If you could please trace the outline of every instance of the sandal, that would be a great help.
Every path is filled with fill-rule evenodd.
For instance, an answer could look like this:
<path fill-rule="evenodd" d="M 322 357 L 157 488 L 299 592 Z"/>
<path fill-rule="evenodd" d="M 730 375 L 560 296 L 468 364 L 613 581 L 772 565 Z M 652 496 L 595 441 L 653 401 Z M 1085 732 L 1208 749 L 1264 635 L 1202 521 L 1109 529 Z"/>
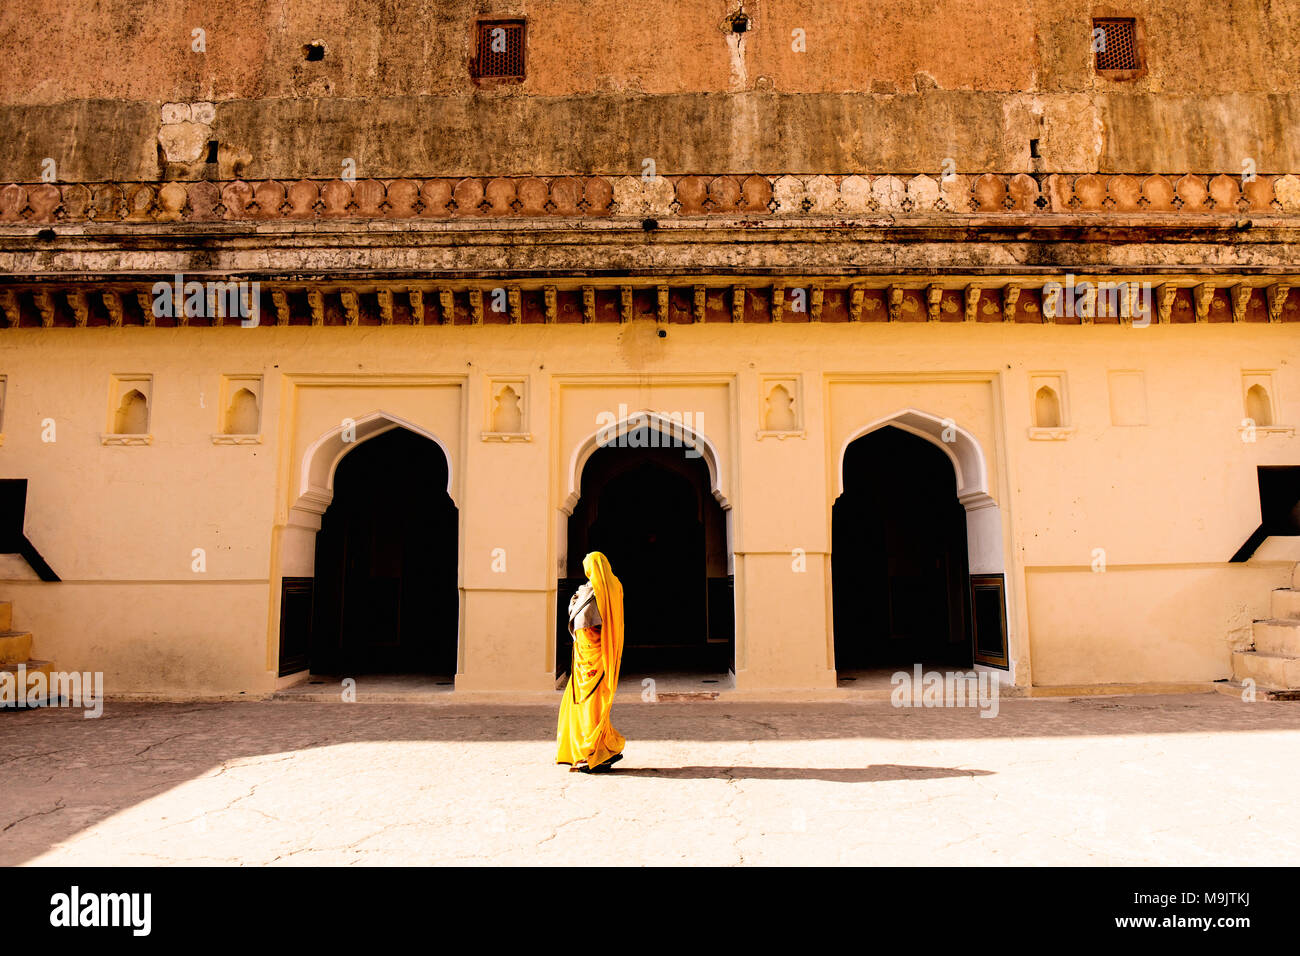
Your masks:
<path fill-rule="evenodd" d="M 603 773 L 612 772 L 612 765 L 622 759 L 622 753 L 612 756 L 605 762 L 587 770 L 586 772 L 593 773 Z"/>

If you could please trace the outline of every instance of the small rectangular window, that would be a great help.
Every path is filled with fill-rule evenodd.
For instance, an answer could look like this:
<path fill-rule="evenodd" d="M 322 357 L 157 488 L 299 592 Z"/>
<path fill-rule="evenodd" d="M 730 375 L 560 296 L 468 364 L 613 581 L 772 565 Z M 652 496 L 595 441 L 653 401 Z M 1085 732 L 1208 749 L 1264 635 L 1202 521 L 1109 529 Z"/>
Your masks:
<path fill-rule="evenodd" d="M 525 75 L 524 41 L 525 37 L 525 20 L 494 20 L 477 22 L 475 55 L 471 63 L 471 75 L 475 78 L 492 78 L 523 79 Z"/>
<path fill-rule="evenodd" d="M 1136 23 L 1134 19 L 1093 19 L 1093 49 L 1096 55 L 1095 63 L 1097 71 L 1132 71 L 1140 68 L 1140 61 L 1136 31 Z"/>

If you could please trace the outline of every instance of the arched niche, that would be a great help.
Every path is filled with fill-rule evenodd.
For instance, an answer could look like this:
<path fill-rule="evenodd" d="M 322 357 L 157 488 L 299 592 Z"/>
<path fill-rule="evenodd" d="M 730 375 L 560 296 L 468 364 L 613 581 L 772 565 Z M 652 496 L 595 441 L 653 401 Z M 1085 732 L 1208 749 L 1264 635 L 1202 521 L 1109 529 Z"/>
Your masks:
<path fill-rule="evenodd" d="M 137 389 L 129 389 L 123 396 L 115 415 L 114 430 L 116 434 L 145 434 L 148 430 L 148 401 L 143 393 Z"/>
<path fill-rule="evenodd" d="M 239 388 L 235 392 L 226 411 L 225 434 L 234 435 L 255 435 L 259 430 L 260 413 L 256 396 L 247 388 Z"/>
<path fill-rule="evenodd" d="M 1249 387 L 1246 397 L 1246 409 L 1248 417 L 1253 420 L 1256 426 L 1267 427 L 1273 426 L 1272 403 L 1268 392 L 1262 384 L 1255 383 Z"/>
<path fill-rule="evenodd" d="M 839 449 L 835 471 L 835 498 L 844 493 L 844 458 L 849 445 L 859 438 L 881 428 L 891 426 L 926 440 L 944 452 L 952 463 L 956 478 L 958 500 L 966 510 L 969 570 L 971 574 L 999 573 L 1005 569 L 1000 508 L 988 491 L 988 471 L 984 452 L 974 436 L 950 420 L 914 408 L 906 408 L 865 425 L 848 436 Z"/>
<path fill-rule="evenodd" d="M 1063 425 L 1060 401 L 1054 389 L 1048 385 L 1041 385 L 1035 393 L 1034 418 L 1034 426 L 1041 428 L 1058 428 Z"/>

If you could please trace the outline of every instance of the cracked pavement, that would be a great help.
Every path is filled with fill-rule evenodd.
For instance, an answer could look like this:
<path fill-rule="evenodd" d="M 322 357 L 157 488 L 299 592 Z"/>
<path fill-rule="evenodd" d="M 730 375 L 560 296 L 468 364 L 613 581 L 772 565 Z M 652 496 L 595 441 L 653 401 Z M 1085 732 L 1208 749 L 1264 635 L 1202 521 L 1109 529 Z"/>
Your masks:
<path fill-rule="evenodd" d="M 0 713 L 0 865 L 781 864 L 1300 864 L 1300 703 L 1244 702 L 1214 693 L 1166 697 L 1002 700 L 998 718 L 980 718 L 976 709 L 896 709 L 885 703 L 617 702 L 613 722 L 629 739 L 625 759 L 607 775 L 576 775 L 553 763 L 556 707 L 473 704 L 327 703 L 272 701 L 174 704 L 107 702 L 102 719 L 86 720 L 78 709 Z"/>

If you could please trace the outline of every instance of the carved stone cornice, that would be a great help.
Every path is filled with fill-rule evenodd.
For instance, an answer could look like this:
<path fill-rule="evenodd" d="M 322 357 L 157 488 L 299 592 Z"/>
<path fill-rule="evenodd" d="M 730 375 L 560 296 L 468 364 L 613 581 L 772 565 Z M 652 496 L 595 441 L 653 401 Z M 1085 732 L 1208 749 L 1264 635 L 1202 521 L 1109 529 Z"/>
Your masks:
<path fill-rule="evenodd" d="M 435 220 L 642 219 L 649 214 L 659 221 L 689 218 L 932 215 L 951 217 L 1070 215 L 1101 218 L 1137 214 L 1172 216 L 1300 215 L 1300 178 L 1293 174 L 1190 173 L 1152 174 L 1031 174 L 1023 172 L 916 173 L 746 174 L 673 175 L 650 182 L 624 175 L 435 177 L 382 179 L 285 179 L 173 182 L 0 183 L 0 223 L 131 223 L 328 222 L 352 219 L 414 222 Z"/>
<path fill-rule="evenodd" d="M 1067 276 L 962 274 L 822 277 L 792 274 L 781 277 L 759 276 L 624 275 L 598 279 L 588 276 L 467 280 L 433 276 L 424 280 L 311 280 L 298 277 L 222 277 L 223 283 L 258 282 L 258 321 L 249 322 L 223 308 L 191 318 L 155 308 L 154 282 L 147 279 L 0 281 L 0 320 L 5 328 L 204 328 L 216 326 L 275 327 L 345 326 L 412 327 L 431 323 L 425 301 L 437 301 L 438 325 L 483 325 L 630 322 L 646 318 L 655 322 L 813 324 L 897 322 L 920 301 L 929 322 L 1099 325 L 1300 323 L 1300 296 L 1290 296 L 1295 277 L 1219 272 L 1210 279 L 1203 275 L 1082 274 Z M 508 310 L 484 313 L 484 297 L 504 287 Z M 637 313 L 636 302 L 653 301 L 654 311 Z M 802 308 L 790 311 L 791 289 Z"/>

